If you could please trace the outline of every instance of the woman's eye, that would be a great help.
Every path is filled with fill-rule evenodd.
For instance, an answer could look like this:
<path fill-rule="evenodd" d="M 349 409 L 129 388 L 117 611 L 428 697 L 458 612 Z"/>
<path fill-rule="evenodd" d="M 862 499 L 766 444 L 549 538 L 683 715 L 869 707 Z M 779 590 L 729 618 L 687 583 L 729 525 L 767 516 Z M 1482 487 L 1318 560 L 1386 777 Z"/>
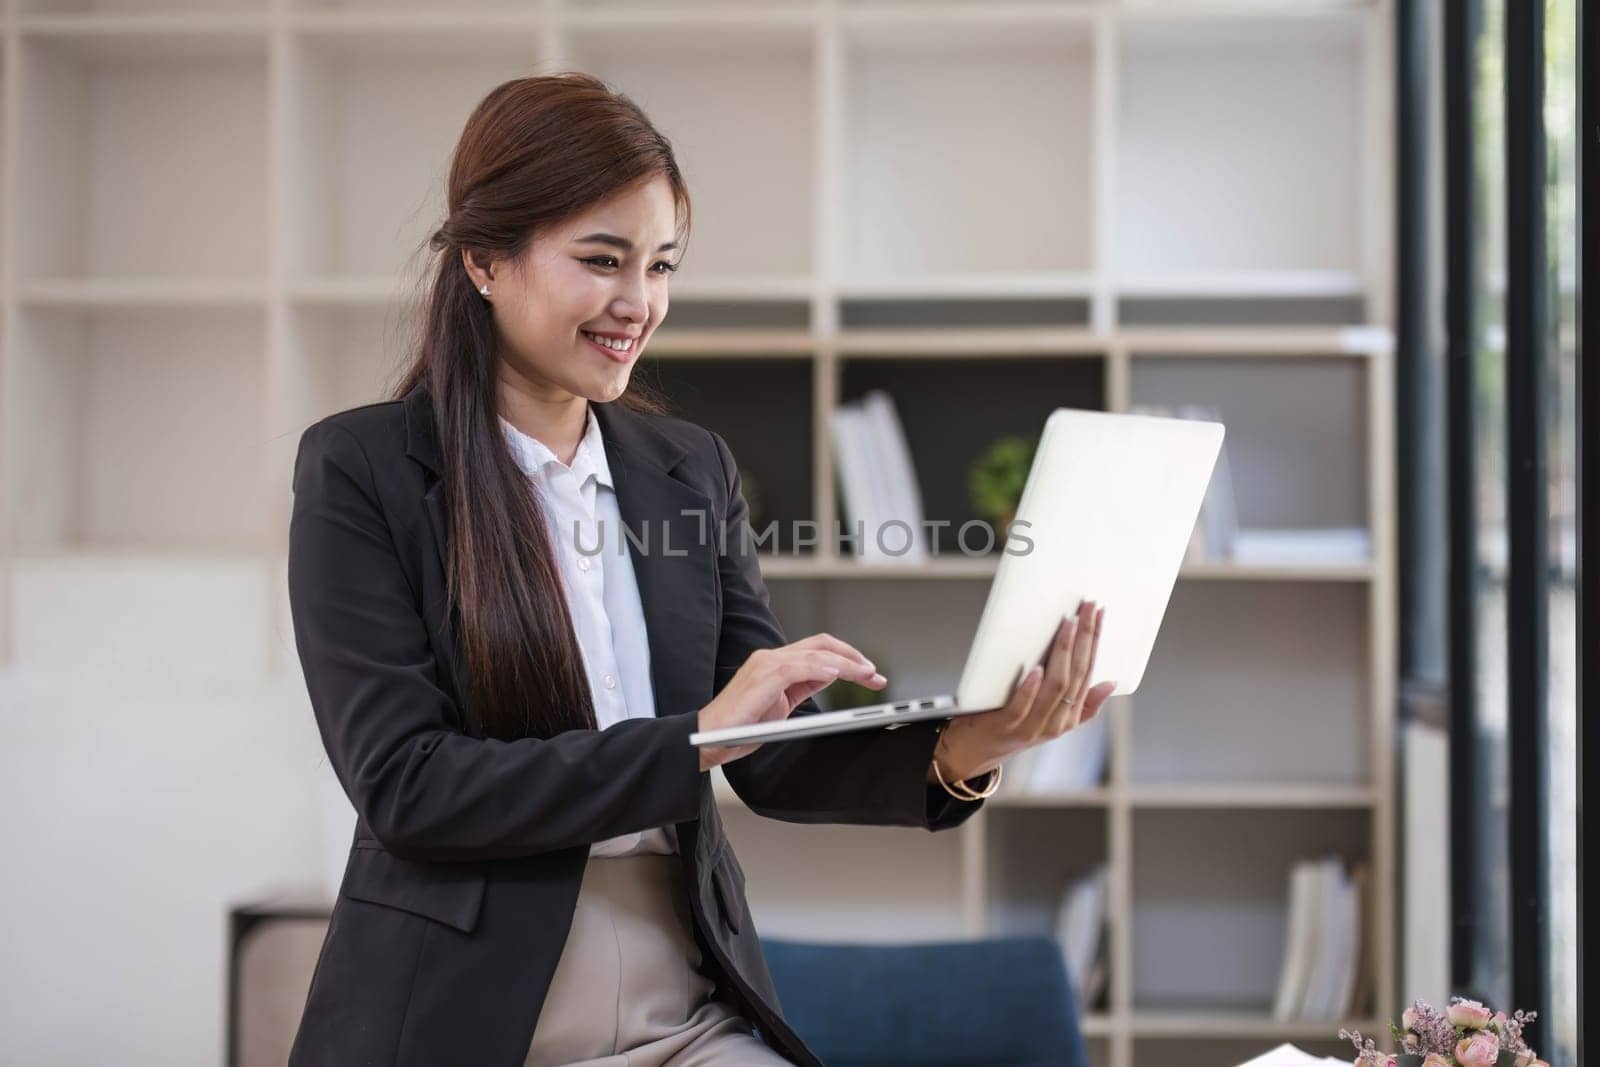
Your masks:
<path fill-rule="evenodd" d="M 601 266 L 610 266 L 615 264 L 617 257 L 606 255 L 608 256 L 587 257 L 583 262 Z M 667 268 L 667 274 L 679 270 L 678 266 L 668 261 L 659 261 L 654 266 Z"/>

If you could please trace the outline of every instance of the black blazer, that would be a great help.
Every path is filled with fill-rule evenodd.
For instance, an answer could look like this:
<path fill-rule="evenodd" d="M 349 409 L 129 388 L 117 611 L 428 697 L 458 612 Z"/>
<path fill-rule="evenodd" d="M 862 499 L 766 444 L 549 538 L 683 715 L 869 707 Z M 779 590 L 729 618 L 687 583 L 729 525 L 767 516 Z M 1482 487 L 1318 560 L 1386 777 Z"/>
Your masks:
<path fill-rule="evenodd" d="M 522 1065 L 568 931 L 591 841 L 671 823 L 676 825 L 699 943 L 715 980 L 769 1044 L 799 1064 L 819 1062 L 784 1020 L 744 894 L 744 875 L 724 833 L 709 781 L 688 738 L 697 714 L 755 650 L 785 644 L 753 553 L 737 551 L 749 518 L 734 459 L 721 436 L 688 422 L 595 403 L 624 524 L 653 545 L 667 523 L 672 553 L 631 549 L 648 630 L 656 715 L 546 739 L 486 740 L 470 704 L 462 649 L 446 610 L 444 568 L 447 527 L 438 436 L 430 392 L 421 384 L 403 398 L 342 411 L 310 426 L 301 437 L 294 469 L 288 581 L 295 637 L 314 714 L 331 763 L 359 816 L 352 847 L 292 1051 L 291 1065 Z M 738 796 L 761 815 L 792 822 L 894 825 L 939 830 L 959 825 L 982 805 L 954 798 L 924 781 L 942 719 L 769 745 L 723 767 Z M 819 711 L 809 699 L 795 714 Z"/>

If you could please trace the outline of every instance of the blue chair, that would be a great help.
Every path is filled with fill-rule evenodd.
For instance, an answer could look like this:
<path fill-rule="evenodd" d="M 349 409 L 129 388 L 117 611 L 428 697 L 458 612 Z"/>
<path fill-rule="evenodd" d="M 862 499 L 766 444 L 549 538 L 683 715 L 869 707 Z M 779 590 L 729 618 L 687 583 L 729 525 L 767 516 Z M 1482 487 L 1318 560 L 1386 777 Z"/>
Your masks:
<path fill-rule="evenodd" d="M 822 944 L 763 937 L 763 947 L 786 1020 L 829 1067 L 1089 1067 L 1078 1024 L 1075 998 L 1058 943 L 1044 936 L 978 940 L 900 944 Z"/>

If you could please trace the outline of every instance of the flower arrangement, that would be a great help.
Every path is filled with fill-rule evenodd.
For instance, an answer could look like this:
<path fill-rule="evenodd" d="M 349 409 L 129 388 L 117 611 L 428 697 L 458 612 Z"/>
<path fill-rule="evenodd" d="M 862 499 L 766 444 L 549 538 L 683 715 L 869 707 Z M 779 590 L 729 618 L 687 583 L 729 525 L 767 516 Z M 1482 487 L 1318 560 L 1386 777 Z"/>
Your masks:
<path fill-rule="evenodd" d="M 1372 1038 L 1364 1038 L 1359 1031 L 1340 1030 L 1339 1037 L 1351 1040 L 1358 1051 L 1353 1067 L 1549 1067 L 1522 1039 L 1522 1029 L 1538 1015 L 1519 1010 L 1509 1017 L 1478 1002 L 1455 996 L 1443 1012 L 1418 999 L 1403 1012 L 1400 1028 L 1390 1023 L 1391 1032 L 1403 1051 L 1395 1056 L 1378 1051 Z"/>

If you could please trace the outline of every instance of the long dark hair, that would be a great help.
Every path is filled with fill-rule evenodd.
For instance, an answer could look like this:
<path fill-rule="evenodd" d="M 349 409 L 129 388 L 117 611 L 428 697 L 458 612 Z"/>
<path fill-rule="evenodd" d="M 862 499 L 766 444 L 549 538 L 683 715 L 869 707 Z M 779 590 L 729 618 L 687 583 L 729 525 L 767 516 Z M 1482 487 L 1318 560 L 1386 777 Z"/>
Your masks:
<path fill-rule="evenodd" d="M 414 358 L 392 394 L 397 399 L 424 381 L 432 396 L 443 460 L 443 479 L 449 516 L 447 596 L 461 634 L 474 709 L 486 735 L 507 740 L 597 726 L 580 652 L 539 500 L 514 457 L 500 427 L 496 388 L 498 347 L 490 306 L 481 299 L 460 257 L 463 249 L 493 257 L 519 258 L 543 230 L 641 180 L 664 175 L 676 200 L 681 241 L 689 223 L 689 196 L 670 144 L 634 102 L 588 73 L 567 72 L 509 80 L 490 91 L 469 116 L 450 161 L 445 222 L 426 239 L 436 256 L 426 277 Z M 667 410 L 661 397 L 632 381 L 617 402 L 654 414 Z"/>

